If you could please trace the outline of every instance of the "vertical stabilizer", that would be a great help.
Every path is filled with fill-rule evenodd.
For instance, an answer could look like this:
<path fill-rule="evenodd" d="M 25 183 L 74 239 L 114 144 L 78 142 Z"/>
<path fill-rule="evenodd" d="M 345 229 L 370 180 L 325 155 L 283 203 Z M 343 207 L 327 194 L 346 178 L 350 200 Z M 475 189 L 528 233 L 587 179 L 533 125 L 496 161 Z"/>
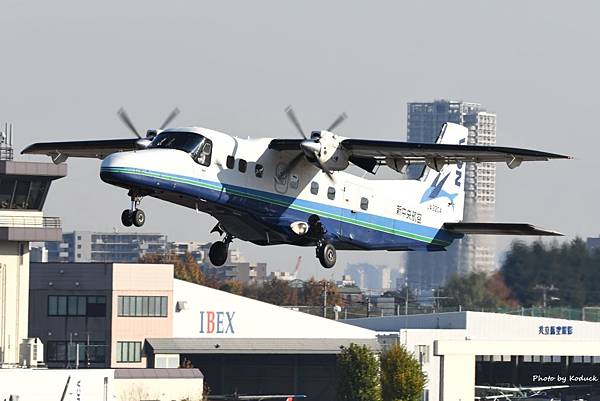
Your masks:
<path fill-rule="evenodd" d="M 446 214 L 446 222 L 462 221 L 463 217 L 465 192 L 464 193 L 465 177 L 465 162 L 458 162 L 454 164 L 443 164 L 443 159 L 435 159 L 427 160 L 427 166 L 420 180 L 425 184 L 425 189 L 420 200 L 421 204 L 429 203 L 444 204 L 444 214 Z M 452 123 L 445 123 L 442 127 L 441 131 L 436 143 L 441 144 L 451 144 L 458 145 L 467 144 L 468 129 L 460 125 Z"/>

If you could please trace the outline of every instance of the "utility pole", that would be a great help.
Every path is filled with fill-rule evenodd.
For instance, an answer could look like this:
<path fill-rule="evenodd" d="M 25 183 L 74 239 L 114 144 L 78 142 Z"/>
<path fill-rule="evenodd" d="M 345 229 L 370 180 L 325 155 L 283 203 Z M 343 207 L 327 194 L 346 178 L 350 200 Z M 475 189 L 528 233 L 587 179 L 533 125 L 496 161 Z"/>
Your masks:
<path fill-rule="evenodd" d="M 557 291 L 558 289 L 553 284 L 549 286 L 543 285 L 536 285 L 533 289 L 542 291 L 542 296 L 543 308 L 545 309 L 547 308 L 548 296 L 548 292 L 553 291 Z M 550 300 L 556 300 L 559 298 L 551 297 L 550 296 Z"/>
<path fill-rule="evenodd" d="M 324 288 L 323 293 L 323 317 L 326 318 L 327 316 L 327 281 L 324 281 L 323 284 Z"/>
<path fill-rule="evenodd" d="M 408 315 L 408 308 L 409 290 L 408 283 L 405 283 L 406 290 L 405 301 L 405 315 Z"/>

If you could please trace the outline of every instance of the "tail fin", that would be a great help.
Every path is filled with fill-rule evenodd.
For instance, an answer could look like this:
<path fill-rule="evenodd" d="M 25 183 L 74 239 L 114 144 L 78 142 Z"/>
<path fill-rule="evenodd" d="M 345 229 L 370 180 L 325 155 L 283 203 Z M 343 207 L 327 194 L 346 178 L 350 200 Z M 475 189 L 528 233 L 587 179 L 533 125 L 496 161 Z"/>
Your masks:
<path fill-rule="evenodd" d="M 447 207 L 444 207 L 442 211 L 445 215 L 445 222 L 455 222 L 462 221 L 463 217 L 465 192 L 464 193 L 465 177 L 465 162 L 460 162 L 444 165 L 442 159 L 432 159 L 427 162 L 427 166 L 420 180 L 426 185 L 420 201 L 421 204 L 432 202 L 437 199 L 447 201 Z M 457 124 L 451 123 L 445 123 L 442 127 L 441 131 L 436 143 L 443 144 L 467 144 L 468 132 L 467 128 Z M 441 202 L 435 204 L 439 206 Z"/>

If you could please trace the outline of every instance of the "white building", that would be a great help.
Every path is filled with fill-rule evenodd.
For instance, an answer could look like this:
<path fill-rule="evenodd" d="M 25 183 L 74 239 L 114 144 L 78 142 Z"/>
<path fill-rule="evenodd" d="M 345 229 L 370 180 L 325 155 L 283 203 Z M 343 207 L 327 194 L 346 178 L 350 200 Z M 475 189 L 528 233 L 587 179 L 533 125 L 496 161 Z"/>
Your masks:
<path fill-rule="evenodd" d="M 453 312 L 436 314 L 397 316 L 347 320 L 348 323 L 378 331 L 383 346 L 399 340 L 420 362 L 428 378 L 424 400 L 441 401 L 473 400 L 476 394 L 475 386 L 516 386 L 579 385 L 580 387 L 562 390 L 562 396 L 571 397 L 578 391 L 599 394 L 600 381 L 600 323 L 477 312 Z M 562 377 L 566 378 L 566 383 L 561 382 Z"/>

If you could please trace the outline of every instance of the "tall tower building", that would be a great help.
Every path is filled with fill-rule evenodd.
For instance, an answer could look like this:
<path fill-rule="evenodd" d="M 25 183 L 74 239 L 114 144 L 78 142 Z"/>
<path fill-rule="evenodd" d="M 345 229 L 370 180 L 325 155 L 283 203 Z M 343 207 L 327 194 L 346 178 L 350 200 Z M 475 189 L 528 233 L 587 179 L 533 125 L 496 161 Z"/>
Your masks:
<path fill-rule="evenodd" d="M 463 125 L 469 129 L 468 144 L 475 145 L 494 145 L 496 141 L 496 115 L 487 111 L 481 104 L 458 101 L 438 100 L 433 102 L 417 103 L 409 103 L 407 117 L 407 142 L 435 143 L 444 122 L 451 122 Z M 491 236 L 467 236 L 463 239 L 455 242 L 446 252 L 426 253 L 409 253 L 407 260 L 407 277 L 409 286 L 426 290 L 440 286 L 448 276 L 454 273 L 466 273 L 474 271 L 492 271 L 496 269 L 495 241 Z M 464 221 L 493 221 L 495 214 L 495 176 L 496 168 L 494 163 L 468 163 L 466 167 Z M 417 178 L 421 175 L 423 167 L 415 165 L 408 168 L 407 173 L 409 178 Z"/>
<path fill-rule="evenodd" d="M 62 231 L 60 219 L 56 217 L 48 217 L 43 214 L 43 207 L 52 181 L 66 176 L 67 169 L 65 164 L 40 163 L 17 161 L 13 161 L 12 127 L 6 125 L 0 128 L 0 368 L 20 366 L 26 358 L 24 356 L 27 349 L 29 294 L 29 243 L 33 242 L 60 239 Z"/>

